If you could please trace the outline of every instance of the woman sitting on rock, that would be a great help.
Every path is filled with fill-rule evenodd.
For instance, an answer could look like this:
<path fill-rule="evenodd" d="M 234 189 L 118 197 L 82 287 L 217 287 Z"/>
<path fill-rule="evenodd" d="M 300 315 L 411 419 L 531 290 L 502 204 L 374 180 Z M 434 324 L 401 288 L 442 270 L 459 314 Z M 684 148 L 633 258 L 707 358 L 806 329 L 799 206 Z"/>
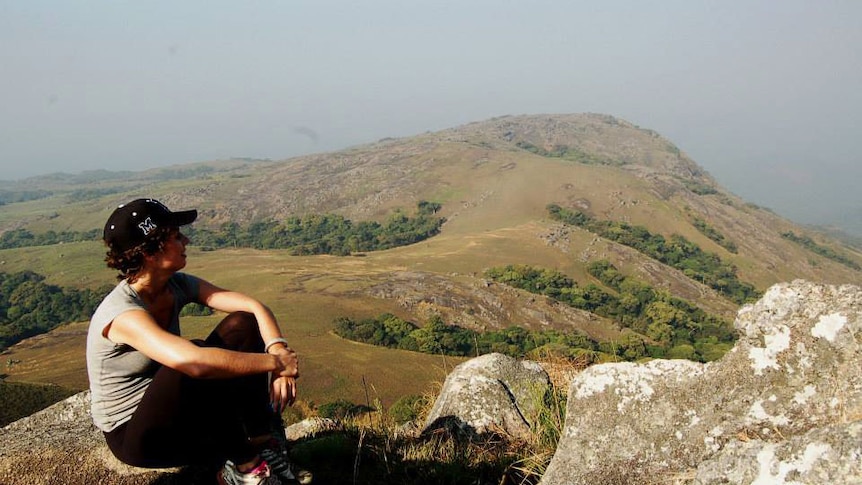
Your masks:
<path fill-rule="evenodd" d="M 197 210 L 173 212 L 155 199 L 137 199 L 114 210 L 104 227 L 104 242 L 108 245 L 107 266 L 119 271 L 119 284 L 103 300 L 92 317 L 87 340 L 87 362 L 91 391 L 93 421 L 104 433 L 109 448 L 118 459 L 133 466 L 156 468 L 201 464 L 222 466 L 217 475 L 220 484 L 269 483 L 271 471 L 287 481 L 310 482 L 310 474 L 293 471 L 287 456 L 280 416 L 285 406 L 292 405 L 296 397 L 296 380 L 299 376 L 297 354 L 287 345 L 272 311 L 254 298 L 222 288 L 181 271 L 186 265 L 186 246 L 190 241 L 179 228 L 196 220 Z M 191 341 L 180 336 L 179 313 L 186 304 L 195 302 L 228 314 L 205 339 Z"/>

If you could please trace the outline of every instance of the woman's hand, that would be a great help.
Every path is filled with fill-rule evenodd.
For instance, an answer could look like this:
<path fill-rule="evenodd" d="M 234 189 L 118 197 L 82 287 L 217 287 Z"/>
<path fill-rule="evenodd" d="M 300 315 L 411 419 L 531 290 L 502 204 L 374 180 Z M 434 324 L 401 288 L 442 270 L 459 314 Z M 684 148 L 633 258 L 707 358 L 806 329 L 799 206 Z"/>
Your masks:
<path fill-rule="evenodd" d="M 276 357 L 278 364 L 278 368 L 272 374 L 272 379 L 270 387 L 270 402 L 274 411 L 280 414 L 286 406 L 292 406 L 296 398 L 296 380 L 299 376 L 298 367 L 298 359 L 295 351 L 287 347 L 278 346 L 280 348 L 269 351 Z"/>
<path fill-rule="evenodd" d="M 272 381 L 270 389 L 270 403 L 274 412 L 280 414 L 286 407 L 294 404 L 296 397 L 296 382 L 294 377 L 275 377 Z"/>
<path fill-rule="evenodd" d="M 278 348 L 274 348 L 269 352 L 277 358 L 277 368 L 273 375 L 279 377 L 288 377 L 297 378 L 299 377 L 298 366 L 298 360 L 296 352 L 291 348 L 279 345 Z"/>

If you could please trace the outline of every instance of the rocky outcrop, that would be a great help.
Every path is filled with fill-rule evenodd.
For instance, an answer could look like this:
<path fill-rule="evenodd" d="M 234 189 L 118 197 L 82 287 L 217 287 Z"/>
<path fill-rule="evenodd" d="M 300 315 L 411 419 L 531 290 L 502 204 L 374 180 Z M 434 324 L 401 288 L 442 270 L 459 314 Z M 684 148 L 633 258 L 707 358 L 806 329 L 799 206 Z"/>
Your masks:
<path fill-rule="evenodd" d="M 862 364 L 862 353 L 856 336 L 862 328 L 862 290 L 854 286 L 829 286 L 797 281 L 772 287 L 758 303 L 741 308 L 734 324 L 742 336 L 734 348 L 722 360 L 708 364 L 660 360 L 642 364 L 624 363 L 593 366 L 573 379 L 569 392 L 565 431 L 541 484 L 546 485 L 592 483 L 790 484 L 862 483 Z"/>
<path fill-rule="evenodd" d="M 538 363 L 518 360 L 498 353 L 481 356 L 458 365 L 446 379 L 439 395 L 427 418 L 422 433 L 441 428 L 447 428 L 470 436 L 493 433 L 522 438 L 529 437 L 531 422 L 550 382 L 547 374 Z"/>
<path fill-rule="evenodd" d="M 117 460 L 106 446 L 103 435 L 92 423 L 89 412 L 90 406 L 89 391 L 84 391 L 30 416 L 10 424 L 0 430 L 0 485 L 57 485 L 80 484 L 123 485 L 181 485 L 214 483 L 216 470 L 203 467 L 188 467 L 153 470 L 128 466 Z M 335 425 L 330 419 L 311 419 L 289 426 L 286 430 L 288 441 L 297 441 L 319 433 L 334 429 Z"/>
<path fill-rule="evenodd" d="M 189 470 L 182 472 L 176 469 L 162 470 L 152 470 L 130 467 L 116 460 L 108 449 L 101 433 L 93 424 L 89 416 L 90 397 L 88 392 L 82 392 L 28 417 L 14 422 L 0 430 L 0 483 L 6 485 L 29 484 L 38 485 L 82 483 L 127 484 L 176 484 L 193 482 L 191 475 L 202 472 L 199 470 Z M 211 481 L 214 475 L 209 475 Z"/>
<path fill-rule="evenodd" d="M 862 328 L 862 289 L 855 286 L 830 286 L 797 281 L 771 287 L 760 301 L 740 309 L 735 323 L 741 339 L 723 359 L 707 364 L 673 360 L 595 365 L 572 378 L 568 398 L 565 429 L 541 484 L 675 484 L 698 485 L 725 484 L 862 484 L 862 350 L 856 338 Z M 211 483 L 214 471 L 191 468 L 153 471 L 129 467 L 114 460 L 89 418 L 89 396 L 84 392 L 0 430 L 0 483 L 5 485 L 86 483 L 119 484 Z M 462 363 L 448 376 L 424 426 L 424 434 L 444 428 L 471 436 L 487 433 L 527 438 L 539 401 L 549 387 L 549 377 L 537 363 L 512 359 L 500 354 L 490 354 Z M 291 441 L 331 429 L 337 424 L 322 420 L 304 422 L 287 429 Z"/>

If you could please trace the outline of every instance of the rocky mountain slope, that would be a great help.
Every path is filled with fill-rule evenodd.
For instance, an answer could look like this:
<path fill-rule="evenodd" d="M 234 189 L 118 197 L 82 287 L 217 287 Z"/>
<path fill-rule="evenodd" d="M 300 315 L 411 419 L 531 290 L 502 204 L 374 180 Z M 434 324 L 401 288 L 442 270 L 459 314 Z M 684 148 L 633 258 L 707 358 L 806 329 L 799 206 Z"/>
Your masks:
<path fill-rule="evenodd" d="M 606 258 L 623 273 L 729 319 L 740 306 L 680 270 L 589 231 L 552 220 L 547 211 L 548 204 L 585 212 L 597 219 L 637 225 L 668 238 L 677 233 L 736 267 L 739 279 L 763 290 L 775 283 L 801 278 L 817 282 L 862 284 L 862 272 L 828 258 L 782 236 L 786 232 L 812 237 L 813 241 L 862 265 L 862 253 L 733 196 L 669 141 L 654 132 L 604 114 L 561 115 L 507 116 L 407 138 L 387 139 L 346 150 L 276 161 L 239 159 L 131 173 L 98 172 L 88 181 L 60 176 L 29 179 L 16 186 L 20 200 L 0 207 L 0 231 L 23 227 L 34 232 L 69 230 L 82 231 L 100 228 L 114 205 L 139 196 L 155 196 L 174 208 L 199 208 L 198 226 L 215 228 L 226 222 L 246 223 L 267 219 L 333 212 L 354 220 L 384 220 L 397 209 L 411 214 L 420 200 L 439 202 L 446 221 L 439 235 L 421 243 L 357 257 L 293 257 L 280 251 L 265 253 L 236 249 L 193 253 L 194 272 L 235 287 L 257 292 L 302 325 L 297 329 L 300 343 L 316 349 L 323 340 L 343 354 L 350 348 L 329 335 L 333 317 L 346 314 L 363 318 L 387 310 L 421 324 L 428 314 L 442 314 L 447 321 L 475 329 L 504 328 L 512 324 L 533 328 L 577 328 L 593 336 L 614 339 L 620 330 L 609 320 L 485 280 L 486 269 L 509 264 L 525 264 L 562 271 L 580 284 L 599 283 L 585 270 L 589 263 Z M 0 251 L 3 272 L 29 269 L 47 274 L 52 282 L 95 287 L 111 279 L 99 266 L 103 252 L 96 242 L 64 245 L 61 264 L 57 264 L 57 248 L 29 248 Z M 356 376 L 342 376 L 348 366 L 319 359 L 321 382 L 354 382 Z M 384 367 L 393 354 L 383 348 L 367 365 Z M 734 244 L 733 252 L 703 232 L 704 225 Z M 0 200 L 13 190 L 0 185 Z M 325 396 L 341 392 L 334 383 Z M 13 368 L 11 377 L 26 378 Z M 362 395 L 355 386 L 348 392 Z"/>
<path fill-rule="evenodd" d="M 564 251 L 580 261 L 604 257 L 655 282 L 678 279 L 666 268 L 643 270 L 649 259 L 583 234 L 561 234 L 547 219 L 546 205 L 552 203 L 588 212 L 599 218 L 646 226 L 652 233 L 682 235 L 737 265 L 742 279 L 763 288 L 773 283 L 799 277 L 838 283 L 862 281 L 862 273 L 825 259 L 781 237 L 782 232 L 806 233 L 805 229 L 730 194 L 674 145 L 656 133 L 607 115 L 582 114 L 574 115 L 509 116 L 403 139 L 388 139 L 347 150 L 278 161 L 234 160 L 210 164 L 200 164 L 115 176 L 101 172 L 94 182 L 83 184 L 73 176 L 65 186 L 59 178 L 30 179 L 28 190 L 54 195 L 23 203 L 6 205 L 0 218 L 0 231 L 18 226 L 41 230 L 84 230 L 98 228 L 113 204 L 140 195 L 155 195 L 173 207 L 196 207 L 202 210 L 198 225 L 214 227 L 228 221 L 242 224 L 261 219 L 334 212 L 354 220 L 383 219 L 395 209 L 411 212 L 420 199 L 443 203 L 441 214 L 449 220 L 442 234 L 457 238 L 516 228 L 538 221 L 535 233 L 526 237 L 553 238 L 549 251 Z M 739 248 L 733 255 L 697 230 L 692 223 L 700 218 Z M 814 237 L 859 261 L 861 255 L 838 242 Z"/>

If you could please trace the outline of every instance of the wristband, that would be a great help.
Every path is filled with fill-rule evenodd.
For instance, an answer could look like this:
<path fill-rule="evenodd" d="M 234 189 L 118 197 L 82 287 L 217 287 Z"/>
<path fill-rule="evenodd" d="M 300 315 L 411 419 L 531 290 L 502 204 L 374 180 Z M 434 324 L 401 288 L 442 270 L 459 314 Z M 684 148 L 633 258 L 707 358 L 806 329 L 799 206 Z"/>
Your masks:
<path fill-rule="evenodd" d="M 280 343 L 285 345 L 285 347 L 288 347 L 288 343 L 286 339 L 279 337 L 280 338 L 275 338 L 269 341 L 265 346 L 265 353 L 268 353 L 269 349 L 274 345 Z"/>

